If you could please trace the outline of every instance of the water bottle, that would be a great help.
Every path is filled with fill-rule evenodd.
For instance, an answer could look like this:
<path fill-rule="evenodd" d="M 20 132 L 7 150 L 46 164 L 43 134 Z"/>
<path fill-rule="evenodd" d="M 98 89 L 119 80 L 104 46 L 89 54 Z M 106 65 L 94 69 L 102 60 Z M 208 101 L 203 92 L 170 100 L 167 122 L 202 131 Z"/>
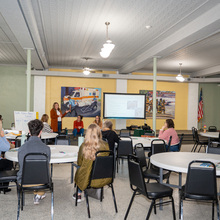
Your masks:
<path fill-rule="evenodd" d="M 206 133 L 206 125 L 204 125 L 204 133 Z"/>
<path fill-rule="evenodd" d="M 26 139 L 26 135 L 24 134 L 22 134 L 21 139 L 21 145 L 23 145 Z"/>

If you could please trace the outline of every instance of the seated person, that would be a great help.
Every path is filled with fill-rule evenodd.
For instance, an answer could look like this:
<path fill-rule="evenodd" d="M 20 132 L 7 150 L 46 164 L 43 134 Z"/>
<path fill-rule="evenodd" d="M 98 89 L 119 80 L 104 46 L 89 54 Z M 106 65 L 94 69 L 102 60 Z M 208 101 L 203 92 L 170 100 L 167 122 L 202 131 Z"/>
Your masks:
<path fill-rule="evenodd" d="M 3 152 L 5 152 L 9 150 L 10 149 L 10 145 L 5 136 L 4 135 L 4 131 L 2 129 L 2 121 L 0 121 L 0 171 L 11 170 L 13 166 L 13 162 L 6 159 L 1 156 L 3 150 Z M 7 182 L 4 183 L 0 183 L 2 185 L 0 186 L 5 186 L 6 188 L 0 188 L 0 191 L 8 192 L 12 190 L 6 187 L 10 184 Z"/>
<path fill-rule="evenodd" d="M 76 139 L 76 136 L 77 134 L 82 135 L 84 134 L 84 127 L 82 119 L 83 119 L 83 116 L 79 115 L 77 116 L 77 120 L 74 121 L 73 127 L 73 131 L 74 139 Z"/>
<path fill-rule="evenodd" d="M 94 118 L 96 119 L 92 122 L 96 124 L 100 127 L 101 130 L 102 128 L 102 122 L 99 115 L 98 115 Z"/>
<path fill-rule="evenodd" d="M 79 150 L 77 162 L 78 168 L 75 175 L 75 182 L 77 185 L 79 189 L 78 194 L 78 202 L 81 202 L 81 192 L 86 189 L 89 183 L 93 162 L 95 159 L 95 153 L 100 150 L 109 150 L 108 143 L 102 140 L 102 136 L 100 128 L 95 124 L 90 124 L 86 132 L 84 143 L 82 143 Z M 111 182 L 111 178 L 105 178 L 107 179 L 102 179 L 92 180 L 90 185 L 93 187 L 100 188 L 107 184 Z M 76 199 L 76 194 L 74 194 L 72 199 Z M 107 153 L 101 153 L 104 157 Z"/>
<path fill-rule="evenodd" d="M 43 114 L 41 120 L 43 123 L 43 127 L 42 132 L 45 133 L 50 133 L 54 131 L 50 128 L 50 127 L 48 123 L 49 116 L 47 114 Z"/>
<path fill-rule="evenodd" d="M 115 143 L 119 143 L 119 138 L 115 131 L 112 130 L 112 126 L 113 126 L 112 122 L 110 120 L 106 120 L 103 125 L 102 133 L 102 137 L 108 140 L 108 142 L 110 150 L 112 150 L 114 153 Z"/>
<path fill-rule="evenodd" d="M 28 123 L 29 132 L 31 135 L 31 136 L 28 141 L 19 148 L 18 153 L 19 170 L 17 174 L 17 182 L 21 184 L 22 175 L 23 165 L 23 161 L 25 156 L 29 153 L 43 153 L 47 154 L 49 162 L 50 160 L 51 152 L 49 147 L 42 142 L 40 138 L 42 132 L 43 126 L 43 122 L 37 119 L 33 120 Z M 46 196 L 44 190 L 40 190 L 42 191 L 34 191 L 34 204 L 39 204 L 40 200 L 44 199 Z"/>
<path fill-rule="evenodd" d="M 176 131 L 175 131 L 174 127 L 174 123 L 172 119 L 167 119 L 164 126 L 163 125 L 159 132 L 159 139 L 162 139 L 166 141 L 167 143 L 168 144 L 170 136 L 172 136 L 172 139 L 170 147 L 170 151 L 178 151 L 179 149 L 179 143 L 180 141 Z M 166 145 L 167 151 L 168 149 L 168 145 Z"/>

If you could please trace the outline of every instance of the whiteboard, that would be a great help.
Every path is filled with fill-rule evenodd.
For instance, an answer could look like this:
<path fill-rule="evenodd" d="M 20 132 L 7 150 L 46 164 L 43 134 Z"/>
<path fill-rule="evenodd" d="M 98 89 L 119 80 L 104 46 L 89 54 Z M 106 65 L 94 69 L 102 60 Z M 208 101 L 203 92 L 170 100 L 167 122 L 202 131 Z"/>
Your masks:
<path fill-rule="evenodd" d="M 15 129 L 19 131 L 25 131 L 27 133 L 29 131 L 28 126 L 28 122 L 37 118 L 36 112 L 17 111 L 14 111 L 14 115 Z"/>

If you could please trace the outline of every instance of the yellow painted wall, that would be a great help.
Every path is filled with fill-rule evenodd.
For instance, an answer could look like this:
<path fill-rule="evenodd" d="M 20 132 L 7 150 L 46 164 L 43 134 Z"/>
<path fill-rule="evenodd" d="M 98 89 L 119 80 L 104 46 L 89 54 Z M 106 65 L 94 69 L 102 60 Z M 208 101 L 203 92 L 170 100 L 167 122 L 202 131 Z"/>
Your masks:
<path fill-rule="evenodd" d="M 50 117 L 50 111 L 52 108 L 54 102 L 58 102 L 60 105 L 61 101 L 61 87 L 93 87 L 100 88 L 102 89 L 102 93 L 105 92 L 110 92 L 115 93 L 116 91 L 116 80 L 114 79 L 94 79 L 84 78 L 62 77 L 53 77 L 47 76 L 46 79 L 46 115 L 47 113 Z M 73 127 L 73 121 L 76 120 L 76 117 L 64 117 L 62 120 L 62 124 L 63 128 L 67 127 L 68 129 L 72 129 Z M 83 119 L 85 129 L 86 128 L 94 121 L 94 118 L 87 118 L 87 117 Z M 103 105 L 103 101 L 102 99 L 101 108 L 101 118 L 103 117 L 102 113 Z M 112 120 L 114 128 L 115 128 L 115 120 Z"/>
<path fill-rule="evenodd" d="M 174 91 L 176 92 L 175 115 L 174 124 L 175 122 L 175 129 L 180 130 L 187 130 L 187 119 L 188 99 L 188 83 L 182 83 L 162 82 L 157 82 L 157 90 L 166 91 Z M 127 81 L 127 92 L 130 93 L 139 93 L 139 90 L 153 90 L 153 81 L 128 80 Z M 144 124 L 144 120 L 127 120 L 127 126 L 129 126 L 133 124 L 136 125 L 142 125 Z M 165 119 L 157 119 L 156 122 L 156 129 L 159 129 L 164 125 Z M 152 127 L 152 119 L 147 119 L 146 123 Z"/>

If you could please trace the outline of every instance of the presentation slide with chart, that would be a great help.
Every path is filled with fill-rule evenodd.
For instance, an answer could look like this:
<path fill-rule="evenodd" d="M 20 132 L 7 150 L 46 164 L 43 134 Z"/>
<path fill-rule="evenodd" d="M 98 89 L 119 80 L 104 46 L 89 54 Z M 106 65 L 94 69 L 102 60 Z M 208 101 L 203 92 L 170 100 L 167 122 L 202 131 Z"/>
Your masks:
<path fill-rule="evenodd" d="M 34 112 L 18 111 L 14 111 L 14 115 L 15 129 L 19 131 L 25 131 L 27 133 L 29 131 L 28 126 L 28 122 L 37 118 L 38 118 L 38 112 Z"/>
<path fill-rule="evenodd" d="M 141 94 L 132 94 L 112 93 L 104 93 L 104 105 L 103 103 L 104 111 L 104 118 L 127 119 L 145 119 L 146 96 Z"/>

